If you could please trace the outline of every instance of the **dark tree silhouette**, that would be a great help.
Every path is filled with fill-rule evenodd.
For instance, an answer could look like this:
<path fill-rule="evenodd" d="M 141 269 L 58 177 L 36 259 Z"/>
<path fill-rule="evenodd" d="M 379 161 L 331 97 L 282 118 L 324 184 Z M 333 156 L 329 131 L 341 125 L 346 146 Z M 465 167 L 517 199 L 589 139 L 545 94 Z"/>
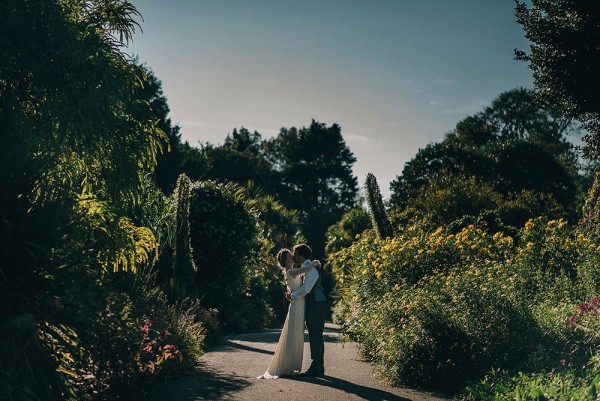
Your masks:
<path fill-rule="evenodd" d="M 123 54 L 122 47 L 132 36 L 140 13 L 127 1 L 86 2 L 43 0 L 5 0 L 0 3 L 0 113 L 0 180 L 4 188 L 0 192 L 0 322 L 0 367 L 3 397 L 51 400 L 77 396 L 63 386 L 67 371 L 57 369 L 65 353 L 49 343 L 79 343 L 94 327 L 80 325 L 76 336 L 70 334 L 73 321 L 65 309 L 97 289 L 101 269 L 108 267 L 100 262 L 128 263 L 136 257 L 131 237 L 148 231 L 137 230 L 125 216 L 136 204 L 145 175 L 153 169 L 157 152 L 165 136 L 156 125 L 148 105 L 137 101 L 136 96 L 146 79 L 143 72 Z M 86 360 L 86 364 L 98 354 L 91 353 L 72 356 Z M 113 370 L 122 369 L 117 358 L 110 363 Z M 50 327 L 62 327 L 58 336 Z"/>
<path fill-rule="evenodd" d="M 538 89 L 539 96 L 558 108 L 566 117 L 575 118 L 583 122 L 590 134 L 583 137 L 587 144 L 584 149 L 584 155 L 597 159 L 600 155 L 600 82 L 598 78 L 600 70 L 600 9 L 596 1 L 587 0 L 532 0 L 530 6 L 523 2 L 516 1 L 516 12 L 517 20 L 524 28 L 526 37 L 531 42 L 529 54 L 522 50 L 516 50 L 516 59 L 527 62 L 532 71 L 535 85 Z"/>
<path fill-rule="evenodd" d="M 156 183 L 163 192 L 169 194 L 173 191 L 176 181 L 179 175 L 183 170 L 182 164 L 183 160 L 180 126 L 173 124 L 169 116 L 170 110 L 166 97 L 163 92 L 162 83 L 148 66 L 144 64 L 139 67 L 145 72 L 146 80 L 144 86 L 137 91 L 137 96 L 141 102 L 145 102 L 149 105 L 153 118 L 156 122 L 157 127 L 161 129 L 166 135 L 168 142 L 163 145 L 161 153 L 157 157 L 157 163 L 154 173 L 154 179 Z"/>
<path fill-rule="evenodd" d="M 420 188 L 443 171 L 447 174 L 475 177 L 478 181 L 490 183 L 495 190 L 504 195 L 525 190 L 551 194 L 567 210 L 575 210 L 576 183 L 578 179 L 577 155 L 572 145 L 565 136 L 576 129 L 570 119 L 561 117 L 554 109 L 538 101 L 531 90 L 520 88 L 503 93 L 481 112 L 461 120 L 452 132 L 448 133 L 442 142 L 430 144 L 418 152 L 413 159 L 407 162 L 401 174 L 390 185 L 392 191 L 391 204 L 405 207 L 410 198 L 416 196 Z"/>
<path fill-rule="evenodd" d="M 309 127 L 295 128 L 282 128 L 278 136 L 265 142 L 265 155 L 281 178 L 275 194 L 286 207 L 299 211 L 303 226 L 302 230 L 318 258 L 324 256 L 325 233 L 328 227 L 337 222 L 344 213 L 355 205 L 358 189 L 357 179 L 351 171 L 356 159 L 345 143 L 340 126 L 336 124 L 328 126 L 313 120 Z"/>

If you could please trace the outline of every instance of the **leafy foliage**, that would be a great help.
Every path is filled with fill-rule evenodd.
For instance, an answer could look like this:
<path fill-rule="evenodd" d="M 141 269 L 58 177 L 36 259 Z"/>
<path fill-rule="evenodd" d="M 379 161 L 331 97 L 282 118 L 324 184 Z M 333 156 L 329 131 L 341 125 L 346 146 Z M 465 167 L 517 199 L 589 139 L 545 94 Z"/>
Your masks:
<path fill-rule="evenodd" d="M 594 180 L 592 186 L 589 191 L 583 209 L 583 217 L 588 221 L 597 222 L 600 218 L 600 170 L 597 170 L 594 174 Z"/>
<path fill-rule="evenodd" d="M 555 199 L 551 194 L 529 190 L 522 190 L 517 193 L 501 194 L 489 183 L 474 176 L 469 176 L 464 173 L 453 174 L 442 169 L 438 174 L 432 177 L 429 183 L 420 187 L 413 197 L 408 198 L 405 210 L 396 209 L 391 212 L 395 222 L 400 223 L 416 219 L 426 219 L 435 225 L 452 225 L 469 216 L 473 218 L 488 213 L 495 213 L 497 222 L 503 226 L 502 230 L 515 230 L 523 225 L 530 219 L 536 217 L 539 213 L 550 218 L 558 219 L 565 214 L 565 210 Z"/>
<path fill-rule="evenodd" d="M 576 129 L 569 119 L 561 118 L 555 109 L 536 101 L 532 90 L 516 89 L 502 94 L 480 113 L 462 120 L 452 132 L 448 133 L 442 142 L 428 145 L 406 164 L 401 175 L 391 183 L 392 195 L 391 204 L 405 208 L 410 201 L 419 202 L 419 190 L 438 177 L 447 174 L 471 177 L 508 199 L 524 191 L 541 194 L 556 201 L 571 216 L 575 215 L 576 186 L 578 181 L 577 158 L 572 146 L 565 136 Z M 545 207 L 542 202 L 542 210 L 531 210 L 532 215 L 542 214 Z M 458 216 L 463 211 L 457 210 L 447 215 Z M 470 204 L 476 204 L 479 200 L 474 199 Z"/>
<path fill-rule="evenodd" d="M 432 230 L 426 221 L 407 226 L 395 237 L 381 239 L 368 230 L 352 246 L 337 253 L 334 272 L 342 297 L 336 308 L 335 316 L 343 323 L 345 331 L 354 339 L 360 341 L 363 355 L 376 362 L 381 377 L 390 382 L 460 391 L 468 380 L 481 378 L 491 369 L 553 369 L 565 353 L 577 347 L 585 364 L 598 352 L 580 343 L 580 337 L 567 327 L 567 319 L 579 303 L 599 292 L 597 237 L 586 234 L 583 226 L 570 227 L 565 220 L 538 218 L 529 221 L 514 239 L 500 231 L 492 235 L 485 224 L 467 225 L 456 232 L 441 227 Z M 543 362 L 534 358 L 541 354 L 548 356 Z"/>
<path fill-rule="evenodd" d="M 97 1 L 11 0 L 0 3 L 2 19 L 0 49 L 0 134 L 2 138 L 0 176 L 4 185 L 0 199 L 0 394 L 13 399 L 107 399 L 134 388 L 148 376 L 139 363 L 144 346 L 141 325 L 153 313 L 165 312 L 155 325 L 168 332 L 184 320 L 190 330 L 180 330 L 162 344 L 182 356 L 171 372 L 191 368 L 203 341 L 199 307 L 188 309 L 168 304 L 150 273 L 168 242 L 171 208 L 147 178 L 166 139 L 148 100 L 142 95 L 149 76 L 122 52 L 122 46 L 137 26 L 138 11 L 127 1 Z M 167 372 L 156 368 L 156 376 Z"/>
<path fill-rule="evenodd" d="M 256 130 L 252 133 L 244 127 L 240 127 L 239 131 L 235 128 L 232 133 L 226 136 L 223 146 L 216 146 L 209 144 L 202 144 L 202 153 L 209 163 L 209 167 L 205 173 L 207 178 L 222 181 L 231 181 L 243 186 L 250 181 L 270 194 L 274 193 L 278 177 L 263 151 L 263 143 L 261 135 Z"/>
<path fill-rule="evenodd" d="M 327 239 L 326 250 L 327 254 L 330 255 L 350 246 L 357 236 L 359 234 L 372 227 L 370 216 L 362 207 L 355 207 L 344 214 L 338 223 L 329 227 L 326 235 Z"/>
<path fill-rule="evenodd" d="M 191 245 L 194 251 L 194 260 L 197 267 L 196 286 L 205 307 L 218 309 L 221 322 L 225 329 L 241 331 L 252 328 L 260 328 L 267 325 L 272 313 L 265 301 L 264 276 L 260 274 L 258 260 L 262 245 L 260 236 L 261 232 L 255 201 L 247 197 L 245 189 L 233 183 L 219 183 L 212 181 L 192 182 L 190 202 Z"/>
<path fill-rule="evenodd" d="M 262 237 L 271 242 L 274 250 L 290 246 L 292 244 L 305 243 L 306 241 L 301 231 L 301 225 L 298 211 L 285 208 L 276 198 L 271 195 L 260 195 L 253 198 L 259 214 L 259 222 L 262 228 Z"/>
<path fill-rule="evenodd" d="M 579 119 L 590 133 L 584 137 L 587 143 L 584 152 L 588 157 L 597 158 L 600 153 L 600 87 L 597 78 L 599 70 L 597 61 L 600 56 L 600 13 L 596 4 L 592 1 L 558 0 L 534 0 L 530 3 L 516 1 L 517 21 L 524 27 L 526 37 L 531 42 L 529 54 L 521 50 L 516 52 L 517 59 L 527 62 L 533 73 L 534 82 L 539 91 L 539 96 L 562 111 L 564 116 Z"/>
<path fill-rule="evenodd" d="M 165 134 L 168 141 L 162 144 L 161 152 L 157 156 L 157 163 L 153 173 L 154 180 L 161 190 L 165 193 L 169 193 L 173 191 L 176 180 L 183 171 L 184 155 L 184 146 L 181 142 L 180 126 L 173 124 L 169 116 L 170 110 L 167 99 L 162 90 L 162 83 L 149 66 L 144 64 L 138 67 L 145 72 L 146 80 L 143 86 L 137 93 L 137 97 L 141 102 L 148 103 L 152 117 L 156 122 L 157 127 Z"/>
<path fill-rule="evenodd" d="M 295 128 L 282 128 L 278 136 L 265 142 L 265 150 L 267 157 L 281 177 L 281 185 L 275 194 L 287 208 L 298 210 L 303 224 L 303 232 L 317 257 L 324 254 L 325 233 L 328 227 L 338 221 L 342 214 L 353 207 L 358 191 L 356 178 L 352 172 L 352 166 L 356 159 L 345 143 L 339 125 L 334 124 L 329 127 L 313 120 L 309 127 Z"/>

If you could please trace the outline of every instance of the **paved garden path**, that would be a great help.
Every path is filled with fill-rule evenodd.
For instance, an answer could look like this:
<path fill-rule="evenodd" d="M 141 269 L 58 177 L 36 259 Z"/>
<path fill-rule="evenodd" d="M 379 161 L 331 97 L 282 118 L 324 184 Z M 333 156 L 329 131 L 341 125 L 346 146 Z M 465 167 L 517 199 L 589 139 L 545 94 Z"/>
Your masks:
<path fill-rule="evenodd" d="M 328 323 L 325 329 L 325 354 L 326 376 L 319 378 L 282 378 L 275 380 L 265 380 L 257 379 L 267 368 L 274 353 L 281 330 L 275 330 L 230 336 L 225 338 L 224 344 L 214 348 L 201 358 L 202 369 L 200 373 L 168 382 L 154 387 L 149 395 L 149 400 L 156 401 L 229 400 L 268 401 L 274 400 L 301 401 L 315 400 L 332 401 L 370 400 L 379 401 L 387 400 L 418 401 L 440 401 L 444 398 L 428 393 L 402 388 L 384 386 L 373 377 L 371 364 L 360 359 L 356 343 L 341 341 L 338 326 Z M 305 342 L 304 369 L 310 364 L 308 342 Z"/>

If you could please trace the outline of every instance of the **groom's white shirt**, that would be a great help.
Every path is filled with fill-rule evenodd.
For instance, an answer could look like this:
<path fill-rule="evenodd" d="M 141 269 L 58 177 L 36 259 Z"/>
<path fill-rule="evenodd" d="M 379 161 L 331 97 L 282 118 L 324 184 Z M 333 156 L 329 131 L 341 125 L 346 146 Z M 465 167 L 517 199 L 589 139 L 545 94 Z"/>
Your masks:
<path fill-rule="evenodd" d="M 291 292 L 291 298 L 292 300 L 304 297 L 311 291 L 319 277 L 319 273 L 317 268 L 311 268 L 308 272 L 304 274 L 304 280 L 302 286 L 298 290 Z M 307 259 L 303 262 L 302 266 L 306 266 L 311 263 L 311 260 Z"/>

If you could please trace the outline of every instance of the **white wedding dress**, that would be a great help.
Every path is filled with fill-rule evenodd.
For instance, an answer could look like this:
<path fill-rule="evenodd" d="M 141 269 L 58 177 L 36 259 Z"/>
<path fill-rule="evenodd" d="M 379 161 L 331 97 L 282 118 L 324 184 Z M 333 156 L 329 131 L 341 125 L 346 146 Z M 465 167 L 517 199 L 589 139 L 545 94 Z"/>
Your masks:
<path fill-rule="evenodd" d="M 291 301 L 286 319 L 282 330 L 276 350 L 270 365 L 265 373 L 258 378 L 271 379 L 275 379 L 283 375 L 290 375 L 299 374 L 302 368 L 304 341 L 304 327 L 305 299 L 303 297 Z M 285 280 L 292 291 L 298 290 L 302 285 L 302 277 L 298 276 L 294 278 L 290 275 L 288 270 L 285 275 Z"/>

